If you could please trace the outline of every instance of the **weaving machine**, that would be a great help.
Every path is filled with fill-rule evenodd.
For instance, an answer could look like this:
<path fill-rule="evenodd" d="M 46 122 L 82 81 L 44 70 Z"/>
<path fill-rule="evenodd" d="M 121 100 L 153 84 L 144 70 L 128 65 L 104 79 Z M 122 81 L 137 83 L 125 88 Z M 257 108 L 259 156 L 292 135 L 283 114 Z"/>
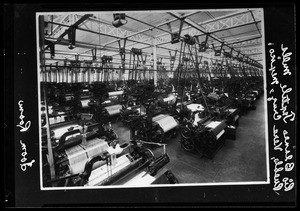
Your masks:
<path fill-rule="evenodd" d="M 105 101 L 104 104 L 105 105 L 104 109 L 108 116 L 109 117 L 113 117 L 119 115 L 121 112 L 122 106 L 119 98 L 125 93 L 123 92 L 125 91 L 122 90 L 118 91 L 108 92 L 109 100 Z"/>
<path fill-rule="evenodd" d="M 137 139 L 144 141 L 161 143 L 165 140 L 175 136 L 177 134 L 177 130 L 179 126 L 179 122 L 173 116 L 166 114 L 160 114 L 151 118 L 146 115 L 135 119 L 133 123 L 131 125 L 131 135 L 132 139 L 136 140 Z"/>
<path fill-rule="evenodd" d="M 145 108 L 143 106 L 139 105 L 136 105 L 134 106 L 125 107 L 125 106 L 122 107 L 120 115 L 122 123 L 126 125 L 130 126 L 133 121 L 137 118 L 146 114 L 145 112 Z"/>
<path fill-rule="evenodd" d="M 115 185 L 133 186 L 148 185 L 158 181 L 155 177 L 159 170 L 169 162 L 169 156 L 165 153 L 157 158 L 155 158 L 153 152 L 149 149 L 143 146 L 142 142 L 130 141 L 132 142 L 121 145 L 118 144 L 114 147 L 110 147 L 107 149 L 107 153 L 93 157 L 86 163 L 84 172 L 81 176 L 80 186 L 92 186 Z M 178 182 L 173 174 L 169 171 L 165 173 L 165 177 L 168 178 L 167 183 L 173 184 Z"/>
<path fill-rule="evenodd" d="M 226 123 L 229 125 L 236 126 L 236 128 L 239 124 L 239 118 L 240 118 L 239 114 L 240 112 L 238 108 L 229 108 L 225 110 L 226 116 Z"/>
<path fill-rule="evenodd" d="M 201 118 L 198 117 L 193 121 L 185 119 L 185 120 L 181 127 L 181 139 L 180 141 L 183 148 L 187 151 L 200 153 L 202 155 L 212 158 L 214 155 L 221 147 L 225 143 L 222 137 L 225 132 L 227 126 L 224 120 L 216 121 L 209 117 Z"/>
<path fill-rule="evenodd" d="M 92 98 L 92 93 L 87 89 L 82 89 L 82 90 L 78 98 L 79 103 L 78 104 L 79 109 L 81 112 L 86 111 L 90 110 L 89 109 Z"/>
<path fill-rule="evenodd" d="M 256 98 L 254 94 L 245 94 L 241 99 L 240 108 L 243 112 L 244 113 L 251 109 L 254 110 L 256 109 L 255 102 Z"/>
<path fill-rule="evenodd" d="M 88 158 L 106 150 L 108 146 L 108 141 L 103 135 L 103 138 L 99 138 L 100 135 L 99 124 L 83 125 L 79 125 L 74 122 L 72 124 L 70 123 L 60 127 L 52 128 L 53 136 L 54 141 L 55 139 L 55 144 L 53 147 L 55 166 L 57 176 L 60 177 L 67 174 L 76 174 L 83 170 L 82 163 L 85 163 Z"/>

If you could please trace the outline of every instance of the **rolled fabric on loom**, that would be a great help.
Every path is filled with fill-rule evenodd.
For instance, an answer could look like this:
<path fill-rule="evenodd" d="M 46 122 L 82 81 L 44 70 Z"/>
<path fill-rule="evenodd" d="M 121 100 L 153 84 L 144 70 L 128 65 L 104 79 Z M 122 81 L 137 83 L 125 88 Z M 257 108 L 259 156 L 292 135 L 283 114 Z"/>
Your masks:
<path fill-rule="evenodd" d="M 84 170 L 86 162 L 87 164 L 88 159 L 96 155 L 98 155 L 107 151 L 108 147 L 109 147 L 106 141 L 102 139 L 94 138 L 96 139 L 89 140 L 86 145 L 82 145 L 82 144 L 66 149 L 65 152 L 67 156 L 69 163 L 69 167 L 71 175 L 72 174 L 82 173 Z"/>
<path fill-rule="evenodd" d="M 122 90 L 120 91 L 108 92 L 109 96 L 109 97 L 121 95 L 125 92 Z"/>
<path fill-rule="evenodd" d="M 79 101 L 81 102 L 81 106 L 82 108 L 86 108 L 90 106 L 89 105 L 90 99 L 86 99 Z"/>
<path fill-rule="evenodd" d="M 178 126 L 178 122 L 171 116 L 167 115 L 159 115 L 155 117 L 151 120 L 153 121 L 157 123 L 158 123 L 165 133 Z"/>
<path fill-rule="evenodd" d="M 212 122 L 208 122 L 208 124 L 206 126 L 207 128 L 211 128 L 212 129 L 211 131 L 213 132 L 217 139 L 218 139 L 224 134 L 226 126 L 226 123 L 223 121 L 210 121 Z"/>
<path fill-rule="evenodd" d="M 118 105 L 114 105 L 105 107 L 105 109 L 108 113 L 110 117 L 111 116 L 115 115 L 120 114 L 122 107 L 122 105 L 116 104 Z"/>

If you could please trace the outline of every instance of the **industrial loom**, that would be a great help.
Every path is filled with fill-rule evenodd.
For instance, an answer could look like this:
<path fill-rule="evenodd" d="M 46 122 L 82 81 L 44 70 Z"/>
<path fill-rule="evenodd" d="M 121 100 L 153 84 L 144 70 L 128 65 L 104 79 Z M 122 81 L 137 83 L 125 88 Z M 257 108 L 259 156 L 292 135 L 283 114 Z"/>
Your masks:
<path fill-rule="evenodd" d="M 225 132 L 227 126 L 224 120 L 216 121 L 208 117 L 204 118 L 198 118 L 193 121 L 185 120 L 181 127 L 181 138 L 180 142 L 182 146 L 186 151 L 195 152 L 199 153 L 201 156 L 205 156 L 211 158 L 212 158 L 219 149 L 223 146 L 224 142 L 223 136 Z"/>
<path fill-rule="evenodd" d="M 109 117 L 113 117 L 121 114 L 122 105 L 119 101 L 118 98 L 122 96 L 124 93 L 124 91 L 122 90 L 119 91 L 116 91 L 108 92 L 109 98 L 107 101 L 104 101 L 104 105 L 105 105 L 104 109 Z"/>
<path fill-rule="evenodd" d="M 179 183 L 176 178 L 169 169 L 163 173 L 159 171 L 161 169 L 170 161 L 167 153 L 164 152 L 163 154 L 156 158 L 151 150 L 147 148 L 145 148 L 142 142 L 133 141 L 120 145 L 110 146 L 104 154 L 95 156 L 88 161 L 85 166 L 84 171 L 80 176 L 81 180 L 79 184 L 82 186 L 100 186 L 113 185 L 134 186 L 138 186 L 140 185 L 145 186 L 158 183 L 173 184 Z"/>

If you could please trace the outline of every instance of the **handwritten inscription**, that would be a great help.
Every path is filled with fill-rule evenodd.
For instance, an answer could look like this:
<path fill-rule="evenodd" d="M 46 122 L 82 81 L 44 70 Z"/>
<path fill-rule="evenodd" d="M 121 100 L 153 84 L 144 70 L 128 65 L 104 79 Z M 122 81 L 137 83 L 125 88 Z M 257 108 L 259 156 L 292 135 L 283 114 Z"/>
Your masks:
<path fill-rule="evenodd" d="M 295 113 L 293 111 L 289 112 L 287 110 L 287 105 L 285 104 L 289 104 L 290 99 L 288 95 L 288 93 L 292 91 L 292 88 L 287 88 L 287 85 L 284 85 L 280 84 L 280 87 L 282 91 L 282 97 L 281 108 L 280 110 L 282 111 L 282 115 L 284 116 L 283 120 L 286 124 L 287 122 L 286 118 L 290 118 L 290 121 L 294 121 L 295 117 Z"/>
<path fill-rule="evenodd" d="M 20 121 L 18 125 L 16 126 L 20 128 L 21 128 L 20 131 L 21 132 L 26 132 L 29 128 L 31 125 L 31 121 L 27 121 L 26 124 L 23 119 L 26 117 L 23 114 L 24 111 L 23 104 L 24 101 L 22 100 L 21 99 L 18 103 L 20 113 L 19 117 Z"/>
<path fill-rule="evenodd" d="M 281 183 L 279 177 L 280 179 L 280 175 L 279 172 L 283 171 L 284 168 L 282 167 L 277 167 L 283 164 L 283 161 L 279 161 L 279 159 L 277 158 L 272 157 L 271 160 L 275 161 L 274 162 L 275 167 L 274 168 L 274 184 L 273 189 L 274 191 L 278 191 L 282 189 L 283 185 L 283 183 Z"/>
<path fill-rule="evenodd" d="M 290 138 L 288 135 L 288 131 L 286 130 L 284 130 L 283 133 L 285 145 L 285 162 L 287 162 L 287 161 L 292 159 L 293 157 L 294 156 L 290 154 L 289 146 L 289 142 Z M 284 168 L 288 171 L 291 171 L 293 169 L 294 165 L 294 163 L 290 164 L 286 163 L 289 165 L 285 165 L 289 167 Z"/>
<path fill-rule="evenodd" d="M 27 160 L 26 156 L 27 156 L 26 144 L 21 141 L 23 140 L 20 140 L 21 147 L 22 151 L 21 155 L 22 157 L 20 166 L 21 166 L 22 171 L 26 171 L 27 167 L 27 166 L 32 167 L 32 164 L 36 161 L 34 160 L 29 161 L 31 162 L 26 162 Z"/>
<path fill-rule="evenodd" d="M 271 88 L 268 94 L 267 101 L 271 103 L 272 107 L 274 124 L 273 127 L 273 148 L 276 153 L 271 159 L 273 162 L 274 169 L 273 188 L 276 194 L 280 195 L 279 191 L 281 190 L 288 191 L 292 190 L 294 186 L 294 180 L 286 173 L 293 171 L 295 165 L 293 161 L 292 147 L 290 142 L 291 138 L 288 131 L 289 127 L 285 128 L 284 124 L 285 125 L 295 120 L 295 114 L 289 106 L 291 101 L 290 95 L 292 94 L 293 88 L 284 83 L 280 81 L 278 76 L 281 75 L 284 77 L 287 77 L 291 75 L 291 70 L 288 63 L 291 59 L 292 52 L 287 52 L 288 48 L 281 44 L 281 57 L 276 57 L 274 48 L 269 49 L 269 55 L 271 60 L 270 65 L 269 71 L 272 79 L 271 82 Z M 278 65 L 276 58 L 282 59 L 281 64 L 282 66 Z M 284 123 L 282 127 L 277 127 L 277 122 Z M 275 43 L 269 43 L 268 46 L 273 46 Z M 276 98 L 280 96 L 280 99 Z"/>
<path fill-rule="evenodd" d="M 273 119 L 277 121 L 278 120 L 282 119 L 284 123 L 287 123 L 288 119 L 290 121 L 294 121 L 295 119 L 295 113 L 292 111 L 288 111 L 287 108 L 290 101 L 290 97 L 289 97 L 288 93 L 292 91 L 292 88 L 287 88 L 287 85 L 283 85 L 280 83 L 279 85 L 281 89 L 282 94 L 281 95 L 281 103 L 279 111 L 278 110 L 278 106 L 277 102 L 278 100 L 276 97 L 272 96 L 268 97 L 267 100 L 267 101 L 271 101 L 273 102 L 272 107 L 273 105 Z M 269 91 L 269 95 L 270 94 L 274 93 L 274 89 L 272 89 Z M 280 111 L 281 113 L 278 112 Z"/>
<path fill-rule="evenodd" d="M 274 184 L 273 189 L 276 193 L 280 195 L 277 191 L 281 190 L 284 186 L 284 191 L 290 191 L 294 186 L 294 180 L 290 178 L 286 177 L 284 177 L 281 181 L 280 178 L 280 172 L 281 172 L 285 169 L 282 166 L 283 163 L 283 161 L 281 161 L 277 158 L 272 157 L 271 160 L 273 160 L 275 166 L 274 169 Z M 280 166 L 281 166 L 281 167 L 277 167 Z"/>
<path fill-rule="evenodd" d="M 278 108 L 277 103 L 277 98 L 276 98 L 272 96 L 270 97 L 269 98 L 268 96 L 267 101 L 273 101 L 273 118 L 274 120 L 278 120 L 281 119 L 281 114 L 280 116 L 278 111 L 277 110 L 277 106 Z M 274 92 L 274 89 L 271 89 L 269 93 L 272 94 L 270 93 Z"/>
<path fill-rule="evenodd" d="M 20 163 L 20 167 L 22 171 L 26 171 L 27 169 L 27 167 L 32 167 L 32 166 L 35 161 L 36 160 L 30 160 L 32 161 L 28 162 L 27 154 L 28 156 L 26 144 L 21 140 L 20 139 L 21 150 L 22 150 Z M 23 114 L 24 110 L 23 105 L 24 101 L 23 100 L 19 100 L 18 103 L 20 113 L 19 118 L 20 122 L 16 126 L 21 129 L 20 130 L 21 133 L 27 132 L 31 125 L 31 121 L 27 121 L 26 124 L 24 120 L 25 116 Z"/>
<path fill-rule="evenodd" d="M 274 84 L 278 84 L 279 82 L 277 77 L 276 68 L 273 63 L 276 61 L 276 59 L 275 61 L 276 55 L 273 53 L 275 52 L 274 49 L 270 49 L 269 52 L 271 58 L 271 62 L 270 66 L 269 71 L 271 71 L 272 80 L 271 84 L 273 85 Z"/>
<path fill-rule="evenodd" d="M 276 150 L 283 151 L 282 146 L 281 148 L 282 143 L 279 138 L 278 133 L 277 135 L 278 131 L 278 128 L 277 130 L 275 124 L 273 127 L 273 138 L 274 150 Z"/>
<path fill-rule="evenodd" d="M 293 54 L 291 52 L 287 53 L 286 52 L 288 49 L 288 47 L 283 47 L 283 45 L 281 45 L 282 55 L 283 58 L 282 63 L 283 69 L 284 67 L 283 75 L 291 75 L 291 73 L 289 69 L 289 67 L 286 62 L 288 62 L 290 60 L 290 56 Z"/>

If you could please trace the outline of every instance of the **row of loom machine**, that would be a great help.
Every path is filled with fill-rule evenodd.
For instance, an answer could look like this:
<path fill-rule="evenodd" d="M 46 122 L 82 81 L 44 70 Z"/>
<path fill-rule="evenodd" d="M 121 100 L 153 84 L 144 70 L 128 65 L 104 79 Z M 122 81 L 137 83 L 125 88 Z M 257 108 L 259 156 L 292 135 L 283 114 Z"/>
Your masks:
<path fill-rule="evenodd" d="M 144 143 L 143 140 L 135 139 L 121 141 L 112 127 L 111 122 L 121 118 L 121 112 L 127 109 L 135 108 L 138 100 L 134 97 L 135 87 L 140 87 L 134 80 L 123 82 L 99 82 L 90 84 L 86 83 L 46 83 L 42 82 L 43 98 L 41 109 L 42 111 L 42 148 L 43 170 L 43 181 L 45 187 L 93 186 L 114 185 L 127 185 L 174 184 L 179 182 L 170 170 L 159 171 L 170 161 L 163 144 L 158 144 L 155 146 L 163 148 L 163 153 L 157 157 Z M 54 158 L 51 164 L 49 157 L 50 155 L 49 143 Z M 141 97 L 140 93 L 136 97 Z"/>
<path fill-rule="evenodd" d="M 255 109 L 255 102 L 263 92 L 263 84 L 262 77 L 219 78 L 208 80 L 204 78 L 200 82 L 196 77 L 184 78 L 177 78 L 171 79 L 160 79 L 155 86 L 153 80 L 143 80 L 111 81 L 87 83 L 62 83 L 42 82 L 43 95 L 41 99 L 48 99 L 42 102 L 42 138 L 43 172 L 44 186 L 56 186 L 60 187 L 79 186 L 126 185 L 175 184 L 179 182 L 170 170 L 161 171 L 170 160 L 164 146 L 173 138 L 180 134 L 180 143 L 183 150 L 203 156 L 212 158 L 224 144 L 226 139 L 235 139 L 236 130 L 239 124 L 239 118 L 251 110 Z M 111 122 L 120 122 L 130 129 L 130 140 L 122 141 L 111 126 Z M 161 155 L 155 157 L 152 150 L 153 146 L 163 148 Z M 49 162 L 49 141 L 53 155 L 53 163 Z"/>

